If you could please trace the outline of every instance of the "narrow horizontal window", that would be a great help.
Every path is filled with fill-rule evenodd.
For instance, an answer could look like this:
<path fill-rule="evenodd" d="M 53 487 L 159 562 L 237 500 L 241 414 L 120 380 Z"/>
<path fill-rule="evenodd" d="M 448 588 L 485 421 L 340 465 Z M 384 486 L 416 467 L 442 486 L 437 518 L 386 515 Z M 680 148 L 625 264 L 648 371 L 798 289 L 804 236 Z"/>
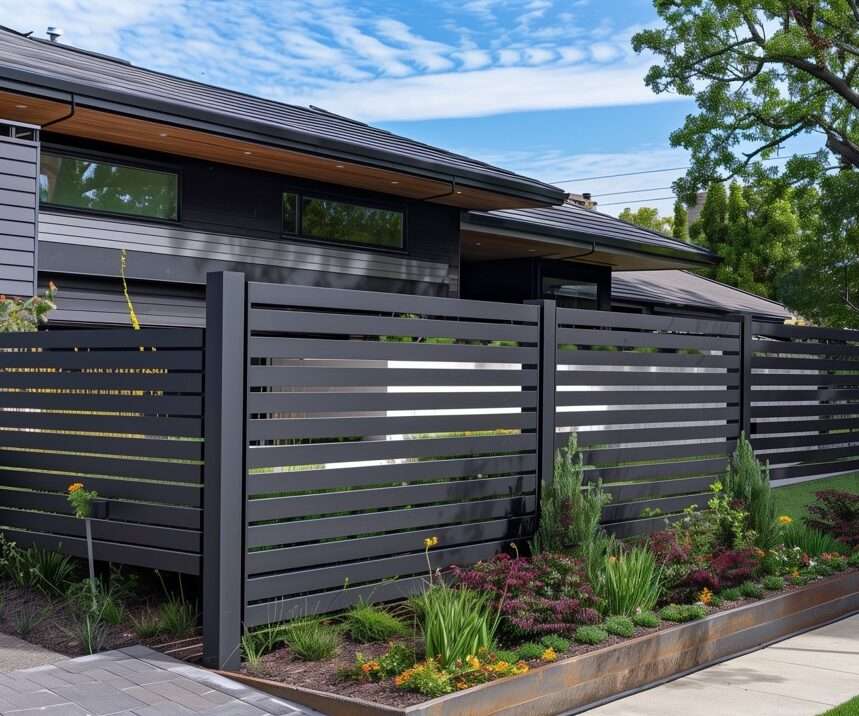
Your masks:
<path fill-rule="evenodd" d="M 76 209 L 81 209 L 152 218 L 174 220 L 178 219 L 178 176 L 174 173 L 48 152 L 43 152 L 41 156 L 40 183 L 40 201 L 44 204 Z"/>
<path fill-rule="evenodd" d="M 301 208 L 301 234 L 312 238 L 361 244 L 390 248 L 403 248 L 404 216 L 402 212 L 363 206 L 355 204 L 303 196 Z"/>

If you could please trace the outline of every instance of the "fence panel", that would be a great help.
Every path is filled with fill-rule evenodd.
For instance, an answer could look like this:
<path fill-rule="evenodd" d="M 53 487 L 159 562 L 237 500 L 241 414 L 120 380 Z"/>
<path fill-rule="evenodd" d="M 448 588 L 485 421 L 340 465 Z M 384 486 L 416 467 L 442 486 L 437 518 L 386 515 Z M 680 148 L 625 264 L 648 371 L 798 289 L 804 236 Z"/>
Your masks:
<path fill-rule="evenodd" d="M 196 574 L 200 572 L 203 426 L 202 421 L 203 360 L 203 331 L 194 329 L 133 331 L 122 329 L 0 334 L 0 529 L 21 545 L 35 544 L 85 557 L 84 523 L 74 517 L 65 495 L 68 483 L 81 482 L 105 499 L 106 515 L 92 521 L 95 559 Z"/>
<path fill-rule="evenodd" d="M 751 427 L 752 443 L 759 457 L 770 462 L 773 482 L 859 470 L 859 331 L 773 324 L 755 322 L 752 326 Z"/>
<path fill-rule="evenodd" d="M 433 569 L 488 558 L 514 541 L 531 535 L 536 506 L 540 307 L 375 293 L 248 283 L 247 462 L 245 623 L 252 626 L 294 616 L 340 609 L 362 598 L 382 601 L 414 592 L 427 572 L 423 540 L 435 536 L 440 542 L 428 555 Z"/>
<path fill-rule="evenodd" d="M 617 536 L 626 537 L 659 529 L 667 516 L 695 503 L 704 507 L 708 486 L 724 471 L 739 434 L 740 407 L 740 323 L 734 322 L 615 313 L 570 309 L 557 309 L 557 331 L 555 441 L 557 447 L 565 445 L 574 430 L 583 449 L 588 480 L 601 479 L 613 498 L 603 513 L 604 522 Z"/>

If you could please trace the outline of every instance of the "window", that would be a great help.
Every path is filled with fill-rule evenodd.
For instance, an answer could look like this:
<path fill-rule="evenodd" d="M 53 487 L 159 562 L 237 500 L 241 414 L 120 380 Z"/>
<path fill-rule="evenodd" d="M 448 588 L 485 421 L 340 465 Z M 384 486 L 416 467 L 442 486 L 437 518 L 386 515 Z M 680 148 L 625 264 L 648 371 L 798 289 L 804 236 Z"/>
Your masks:
<path fill-rule="evenodd" d="M 45 204 L 76 209 L 82 209 L 151 218 L 174 220 L 178 219 L 178 175 L 174 173 L 47 152 L 41 154 L 40 191 L 40 201 Z"/>
<path fill-rule="evenodd" d="M 387 248 L 403 248 L 404 212 L 306 196 L 299 197 L 293 193 L 283 193 L 283 229 L 285 233 L 297 233 L 308 238 L 361 244 Z"/>

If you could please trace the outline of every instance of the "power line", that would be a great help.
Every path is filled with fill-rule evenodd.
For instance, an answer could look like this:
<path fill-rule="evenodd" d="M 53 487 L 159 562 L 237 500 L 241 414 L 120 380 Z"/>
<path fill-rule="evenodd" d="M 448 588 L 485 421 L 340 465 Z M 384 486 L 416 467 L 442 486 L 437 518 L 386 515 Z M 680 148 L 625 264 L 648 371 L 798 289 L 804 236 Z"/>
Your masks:
<path fill-rule="evenodd" d="M 690 166 L 684 166 L 680 167 L 675 167 L 615 174 L 585 177 L 561 180 L 550 181 L 549 184 L 560 184 L 596 180 L 600 179 L 615 178 L 629 176 L 635 176 L 684 170 L 692 167 Z M 795 156 L 804 157 L 811 156 L 815 156 L 818 152 L 811 152 L 795 155 L 765 158 L 760 161 L 778 161 L 787 160 Z"/>
<path fill-rule="evenodd" d="M 600 197 L 620 195 L 628 194 L 641 193 L 653 191 L 660 191 L 669 190 L 674 187 L 668 186 L 658 187 L 643 189 L 632 190 L 613 192 L 598 194 L 592 194 L 591 197 Z"/>
<path fill-rule="evenodd" d="M 676 196 L 668 196 L 664 197 L 653 197 L 645 199 L 641 199 L 628 201 L 620 201 L 604 203 L 599 203 L 599 207 L 618 205 L 624 204 L 629 204 L 653 202 L 665 200 L 676 200 Z"/>

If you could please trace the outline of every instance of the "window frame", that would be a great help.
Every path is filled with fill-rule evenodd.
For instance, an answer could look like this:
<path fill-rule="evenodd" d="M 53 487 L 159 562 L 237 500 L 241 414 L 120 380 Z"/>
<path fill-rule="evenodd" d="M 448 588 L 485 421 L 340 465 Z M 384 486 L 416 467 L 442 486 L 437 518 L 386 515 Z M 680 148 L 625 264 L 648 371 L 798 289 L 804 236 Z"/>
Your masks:
<path fill-rule="evenodd" d="M 408 253 L 408 207 L 405 203 L 370 199 L 366 200 L 360 199 L 346 198 L 330 193 L 318 191 L 305 192 L 297 188 L 286 187 L 281 190 L 280 198 L 281 206 L 281 221 L 280 232 L 283 239 L 296 240 L 313 245 L 364 250 L 401 255 Z M 303 205 L 305 199 L 315 199 L 340 203 L 368 209 L 375 209 L 397 213 L 402 216 L 402 241 L 399 247 L 388 246 L 336 239 L 328 239 L 303 233 Z M 283 202 L 283 194 L 294 194 L 297 198 L 296 216 L 297 230 L 295 234 L 284 231 Z"/>
<path fill-rule="evenodd" d="M 166 218 L 118 212 L 82 207 L 75 207 L 39 200 L 39 207 L 55 212 L 101 217 L 130 221 L 153 223 L 174 226 L 182 222 L 183 175 L 180 166 L 167 162 L 125 157 L 114 153 L 97 150 L 78 149 L 50 143 L 42 143 L 39 155 L 39 172 L 41 177 L 42 154 L 56 154 L 72 158 L 104 163 L 174 175 L 176 179 L 176 218 Z M 41 185 L 39 181 L 39 194 L 41 194 Z"/>

